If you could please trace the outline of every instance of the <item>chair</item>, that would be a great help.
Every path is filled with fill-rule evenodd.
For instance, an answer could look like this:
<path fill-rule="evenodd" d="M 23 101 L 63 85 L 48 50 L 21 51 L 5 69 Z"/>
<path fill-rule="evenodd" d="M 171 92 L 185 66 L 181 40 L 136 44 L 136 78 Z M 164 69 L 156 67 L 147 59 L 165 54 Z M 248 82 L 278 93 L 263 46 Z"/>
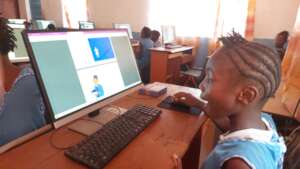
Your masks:
<path fill-rule="evenodd" d="M 205 57 L 204 64 L 203 64 L 204 66 L 202 67 L 194 67 L 190 68 L 190 66 L 186 64 L 182 66 L 183 71 L 181 71 L 182 80 L 183 78 L 184 80 L 183 86 L 191 86 L 197 88 L 201 81 L 204 79 L 205 75 L 205 66 L 207 62 L 208 61 L 208 57 Z"/>

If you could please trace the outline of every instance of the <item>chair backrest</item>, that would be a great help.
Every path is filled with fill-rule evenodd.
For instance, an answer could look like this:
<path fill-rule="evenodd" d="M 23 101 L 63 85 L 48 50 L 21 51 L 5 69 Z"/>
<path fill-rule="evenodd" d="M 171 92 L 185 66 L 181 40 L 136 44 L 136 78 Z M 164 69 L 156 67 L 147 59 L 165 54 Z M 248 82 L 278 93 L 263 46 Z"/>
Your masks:
<path fill-rule="evenodd" d="M 286 152 L 284 160 L 284 164 L 283 168 L 286 169 L 299 169 L 300 167 L 300 158 L 299 160 L 300 152 L 300 127 L 297 127 L 297 128 L 293 130 L 287 138 L 286 141 L 287 148 L 287 152 Z"/>

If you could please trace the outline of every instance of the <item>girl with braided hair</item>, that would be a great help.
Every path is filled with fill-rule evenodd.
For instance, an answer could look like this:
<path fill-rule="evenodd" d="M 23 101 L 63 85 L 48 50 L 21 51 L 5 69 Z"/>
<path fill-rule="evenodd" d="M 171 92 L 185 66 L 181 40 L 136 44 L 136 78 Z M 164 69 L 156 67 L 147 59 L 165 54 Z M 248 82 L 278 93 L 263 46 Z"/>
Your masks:
<path fill-rule="evenodd" d="M 223 46 L 214 53 L 209 60 L 206 67 L 206 77 L 199 86 L 202 91 L 200 98 L 207 101 L 207 103 L 189 94 L 181 92 L 174 95 L 174 100 L 192 106 L 200 107 L 208 116 L 212 120 L 224 131 L 217 144 L 204 163 L 202 169 L 282 169 L 283 158 L 286 148 L 282 137 L 279 136 L 276 130 L 274 122 L 269 115 L 262 113 L 262 108 L 269 98 L 274 95 L 280 83 L 280 60 L 275 52 L 267 47 L 257 43 L 245 40 L 242 36 L 235 32 L 228 36 L 219 38 Z M 181 163 L 175 155 L 176 165 Z"/>
<path fill-rule="evenodd" d="M 6 24 L 8 23 L 7 19 L 0 17 L 0 146 L 5 144 L 12 140 L 24 135 L 43 126 L 45 124 L 44 113 L 45 108 L 39 91 L 35 77 L 31 68 L 27 67 L 22 69 L 16 66 L 11 63 L 8 57 L 8 53 L 16 48 L 16 39 L 13 32 L 13 29 Z"/>

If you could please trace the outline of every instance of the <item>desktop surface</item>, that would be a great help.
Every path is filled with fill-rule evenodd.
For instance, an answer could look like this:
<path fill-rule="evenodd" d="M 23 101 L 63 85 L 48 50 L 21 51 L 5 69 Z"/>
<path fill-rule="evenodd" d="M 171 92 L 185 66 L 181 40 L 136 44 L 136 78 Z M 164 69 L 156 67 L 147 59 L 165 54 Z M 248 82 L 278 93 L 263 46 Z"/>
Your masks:
<path fill-rule="evenodd" d="M 165 109 L 161 109 L 162 111 L 160 118 L 155 121 L 148 127 L 125 148 L 106 165 L 105 169 L 161 169 L 173 169 L 174 165 L 171 156 L 176 154 L 182 157 L 186 156 L 187 151 L 203 122 L 207 119 L 205 115 L 195 116 L 180 112 Z M 0 168 L 11 169 L 19 168 L 26 169 L 50 169 L 54 168 L 59 169 L 84 169 L 86 167 L 75 162 L 64 156 L 63 150 L 56 149 L 52 147 L 49 141 L 51 137 L 55 144 L 64 147 L 76 144 L 85 137 L 77 133 L 68 130 L 66 126 L 56 131 L 52 131 L 41 136 L 0 156 Z M 163 84 L 168 87 L 168 93 L 157 98 L 153 98 L 148 96 L 143 96 L 136 93 L 123 97 L 112 104 L 120 107 L 129 108 L 138 103 L 140 103 L 155 106 L 168 96 L 174 94 L 179 91 L 191 92 L 196 96 L 200 96 L 200 90 L 196 89 L 168 84 Z M 193 149 L 200 149 L 199 146 Z"/>

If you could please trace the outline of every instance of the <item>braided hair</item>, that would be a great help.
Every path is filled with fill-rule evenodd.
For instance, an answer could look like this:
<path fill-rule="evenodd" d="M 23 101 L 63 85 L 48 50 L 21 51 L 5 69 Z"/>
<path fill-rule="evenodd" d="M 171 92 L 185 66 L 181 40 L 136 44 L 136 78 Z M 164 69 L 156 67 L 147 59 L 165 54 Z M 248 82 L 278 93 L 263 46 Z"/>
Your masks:
<path fill-rule="evenodd" d="M 0 17 L 0 54 L 5 55 L 6 55 L 11 51 L 13 51 L 16 46 L 17 48 L 16 41 L 17 40 L 15 36 L 12 28 L 8 26 L 8 22 L 6 18 Z"/>
<path fill-rule="evenodd" d="M 233 31 L 229 36 L 219 38 L 223 45 L 220 51 L 224 51 L 229 57 L 231 61 L 236 68 L 239 73 L 247 80 L 251 81 L 258 87 L 260 95 L 262 100 L 264 100 L 274 95 L 275 92 L 279 86 L 281 79 L 280 60 L 276 53 L 271 49 L 261 44 L 253 42 L 248 41 L 239 34 Z"/>

